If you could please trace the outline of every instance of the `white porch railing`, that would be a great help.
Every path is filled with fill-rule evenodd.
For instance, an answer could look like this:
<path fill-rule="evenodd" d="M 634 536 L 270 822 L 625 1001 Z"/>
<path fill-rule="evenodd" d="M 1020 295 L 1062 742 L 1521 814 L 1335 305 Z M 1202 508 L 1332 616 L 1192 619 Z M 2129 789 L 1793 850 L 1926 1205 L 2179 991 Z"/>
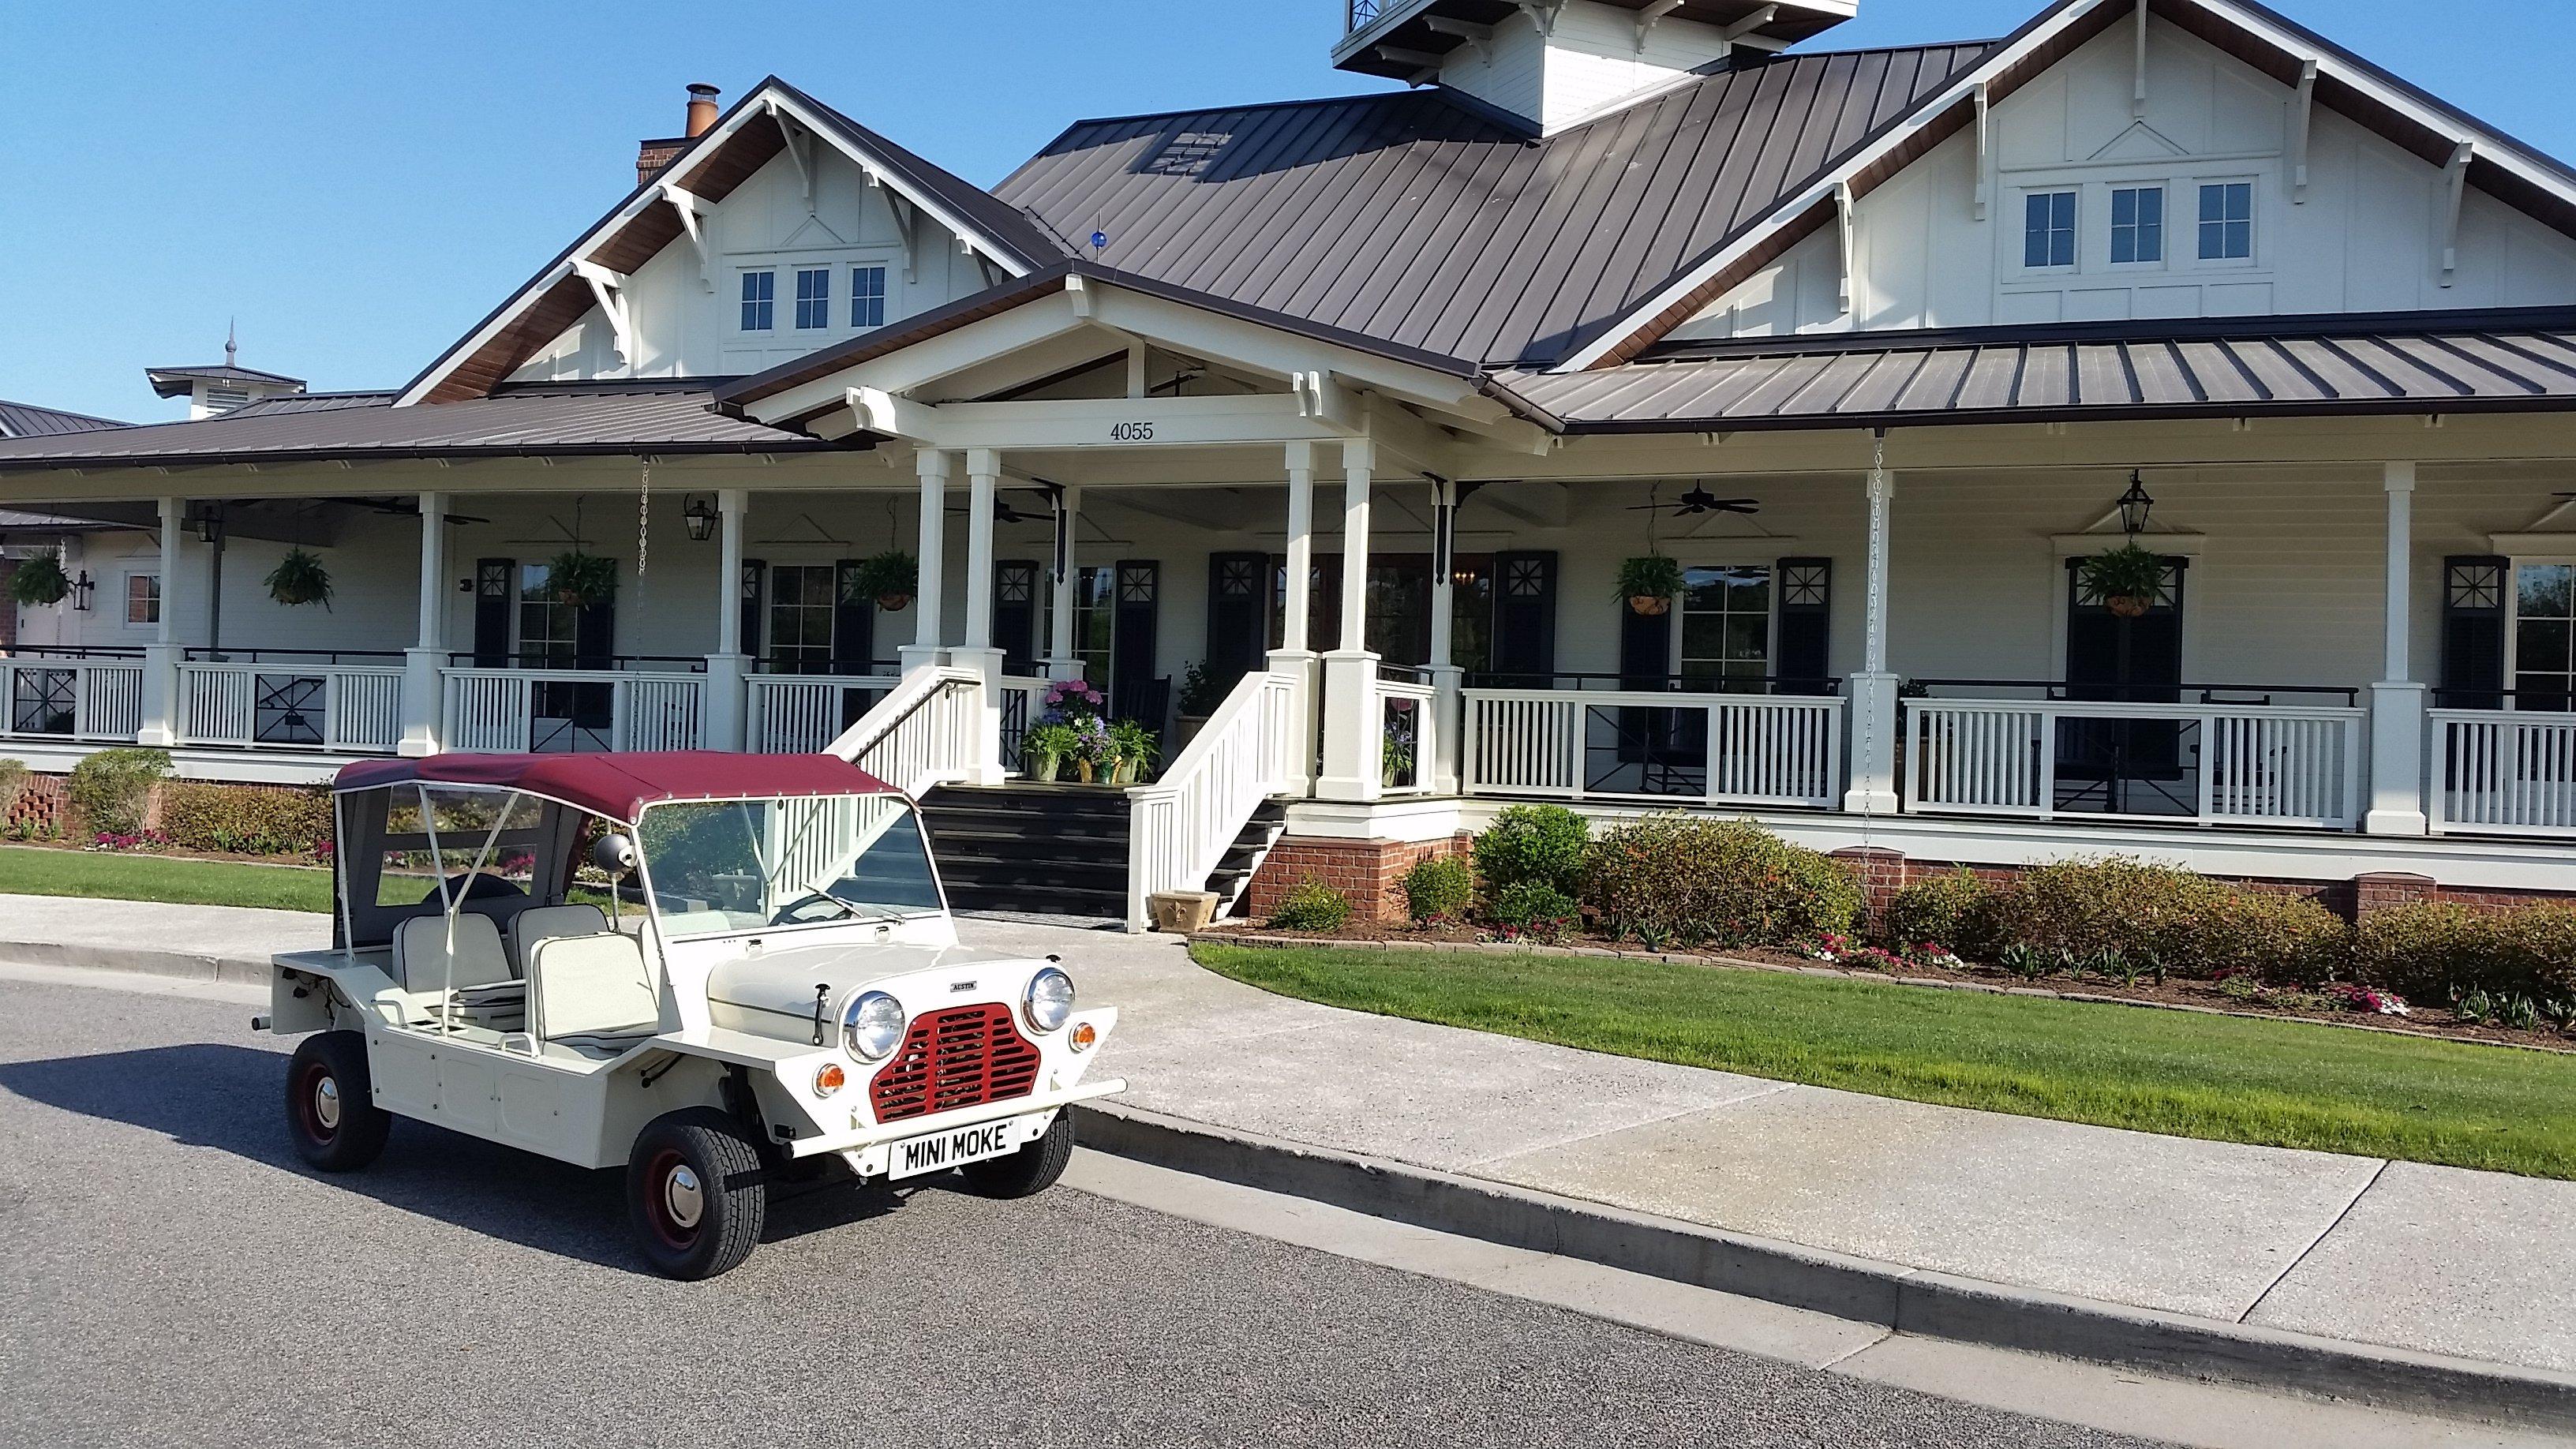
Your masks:
<path fill-rule="evenodd" d="M 826 751 L 850 761 L 915 798 L 938 784 L 963 778 L 979 763 L 978 727 L 983 679 L 977 671 L 941 667 L 916 669 L 906 675 L 868 713 L 830 744 Z"/>
<path fill-rule="evenodd" d="M 747 680 L 747 748 L 754 753 L 817 753 L 827 750 L 844 732 L 902 682 L 897 674 L 876 675 L 754 675 Z"/>
<path fill-rule="evenodd" d="M 2165 823 L 2351 829 L 2357 822 L 2361 798 L 2363 710 L 2336 707 L 1961 699 L 1904 700 L 1906 757 L 1902 770 L 1902 805 L 1909 812 L 2053 818 L 2071 816 Z"/>
<path fill-rule="evenodd" d="M 539 670 L 477 667 L 445 670 L 442 743 L 448 751 L 492 753 L 582 753 L 608 751 L 685 751 L 703 747 L 706 679 L 703 675 L 619 670 Z"/>
<path fill-rule="evenodd" d="M 1612 691 L 1570 691 L 1474 688 L 1464 691 L 1461 792 L 1469 794 L 1645 801 L 1676 804 L 1831 807 L 1843 794 L 1842 732 L 1846 703 L 1839 697 Z"/>
<path fill-rule="evenodd" d="M 2576 835 L 2576 714 L 2523 711 L 2437 709 L 2430 712 L 2429 808 L 2435 833 L 2468 833 Z"/>
<path fill-rule="evenodd" d="M 352 753 L 393 753 L 401 737 L 403 668 L 399 666 L 325 665 L 305 666 L 189 660 L 178 665 L 178 718 L 174 727 L 181 745 L 305 749 Z"/>
<path fill-rule="evenodd" d="M 145 688 L 143 661 L 125 658 L 104 659 L 27 657 L 0 659 L 0 735 L 27 738 L 53 738 L 105 743 L 134 743 L 142 726 Z"/>
<path fill-rule="evenodd" d="M 1150 926 L 1149 898 L 1159 892 L 1201 889 L 1263 801 L 1286 788 L 1297 743 L 1296 678 L 1283 673 L 1253 672 L 1245 675 L 1192 741 L 1153 783 L 1130 788 L 1130 861 L 1128 877 L 1129 929 L 1142 931 Z"/>
<path fill-rule="evenodd" d="M 1429 794 L 1435 781 L 1439 727 L 1437 690 L 1431 683 L 1380 677 L 1374 690 L 1381 721 L 1381 788 L 1387 796 Z"/>

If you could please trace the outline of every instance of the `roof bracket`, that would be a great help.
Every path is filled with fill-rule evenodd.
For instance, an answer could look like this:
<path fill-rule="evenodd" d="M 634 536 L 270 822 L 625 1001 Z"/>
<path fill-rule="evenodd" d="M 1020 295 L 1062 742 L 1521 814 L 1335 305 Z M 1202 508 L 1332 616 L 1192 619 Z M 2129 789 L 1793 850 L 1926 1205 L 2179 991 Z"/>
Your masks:
<path fill-rule="evenodd" d="M 2458 263 L 2457 248 L 2469 168 L 2475 153 L 2475 143 L 2464 141 L 2458 144 L 2446 169 L 2447 202 L 2444 240 L 2442 255 L 2440 285 L 2447 288 L 2454 284 Z"/>
<path fill-rule="evenodd" d="M 2310 138 L 2315 89 L 2320 63 L 2312 57 L 2303 61 L 2292 118 L 2291 150 L 2289 164 L 2293 204 L 2306 203 L 2309 183 Z"/>
<path fill-rule="evenodd" d="M 2148 92 L 2147 79 L 2147 59 L 2149 20 L 2149 0 L 2135 0 L 2135 31 L 2134 52 L 2135 82 L 2133 100 L 2133 116 L 2143 119 L 2147 113 Z"/>
<path fill-rule="evenodd" d="M 1722 39 L 1730 45 L 1773 23 L 1778 17 L 1778 4 L 1764 5 L 1722 28 Z"/>
<path fill-rule="evenodd" d="M 1660 21 L 1683 4 L 1686 0 L 1649 0 L 1638 12 L 1635 24 L 1635 52 L 1641 59 L 1645 54 L 1651 33 Z"/>
<path fill-rule="evenodd" d="M 615 349 L 620 359 L 631 367 L 637 362 L 637 350 L 634 343 L 630 310 L 625 290 L 628 278 L 589 261 L 576 259 L 571 265 L 574 273 L 587 282 L 599 308 L 611 326 Z"/>
<path fill-rule="evenodd" d="M 1530 19 L 1542 37 L 1551 37 L 1563 6 L 1564 0 L 1514 0 L 1519 10 Z"/>
<path fill-rule="evenodd" d="M 1408 48 L 1381 45 L 1374 48 L 1376 54 L 1389 63 L 1416 67 L 1405 82 L 1410 86 L 1429 84 L 1437 79 L 1446 61 L 1444 56 Z"/>
<path fill-rule="evenodd" d="M 702 289 L 711 292 L 715 289 L 712 273 L 711 249 L 702 224 L 703 218 L 715 210 L 711 204 L 673 183 L 663 182 L 659 185 L 663 196 L 675 209 L 684 232 L 696 255 Z"/>
<path fill-rule="evenodd" d="M 1839 300 L 1841 312 L 1848 315 L 1854 308 L 1854 222 L 1855 200 L 1849 181 L 1838 181 L 1835 186 L 1834 199 L 1837 212 L 1840 249 L 1840 277 Z"/>
<path fill-rule="evenodd" d="M 904 257 L 904 277 L 907 282 L 918 281 L 918 263 L 916 229 L 919 211 L 898 191 L 885 185 L 881 173 L 870 167 L 862 169 L 866 184 L 881 197 L 891 213 Z"/>
<path fill-rule="evenodd" d="M 1462 39 L 1475 50 L 1481 60 L 1490 66 L 1493 59 L 1492 43 L 1495 29 L 1491 24 L 1481 24 L 1438 15 L 1425 15 L 1424 24 L 1433 32 Z M 1683 0 L 1669 0 L 1675 5 Z M 1657 4 L 1666 0 L 1656 0 Z"/>
<path fill-rule="evenodd" d="M 804 203 L 809 217 L 817 214 L 814 134 L 793 118 L 773 99 L 768 104 L 769 113 L 780 128 L 785 140 L 784 150 L 799 173 Z"/>
<path fill-rule="evenodd" d="M 1974 126 L 1976 166 L 1973 201 L 1974 220 L 1982 222 L 1988 219 L 1992 194 L 1991 163 L 1990 88 L 1982 78 L 1976 85 L 1974 93 Z"/>

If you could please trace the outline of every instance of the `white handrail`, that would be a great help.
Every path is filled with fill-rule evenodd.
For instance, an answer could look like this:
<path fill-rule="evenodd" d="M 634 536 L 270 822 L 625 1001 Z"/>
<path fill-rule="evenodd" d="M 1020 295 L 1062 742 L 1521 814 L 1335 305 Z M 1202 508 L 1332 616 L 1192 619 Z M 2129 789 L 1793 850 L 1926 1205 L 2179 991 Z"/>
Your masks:
<path fill-rule="evenodd" d="M 331 664 L 307 666 L 221 661 L 180 662 L 177 735 L 183 745 L 322 750 L 352 753 L 394 753 L 401 735 L 401 666 Z M 298 723 L 312 738 L 278 738 Z"/>
<path fill-rule="evenodd" d="M 18 659 L 0 658 L 0 736 L 53 737 L 105 743 L 133 743 L 141 730 L 144 701 L 144 665 L 137 659 L 82 660 L 32 656 Z"/>
<path fill-rule="evenodd" d="M 619 670 L 531 669 L 476 666 L 444 669 L 443 744 L 449 751 L 485 753 L 616 751 L 688 751 L 703 747 L 706 676 L 688 673 Z M 542 716 L 561 727 L 542 739 L 536 732 L 539 689 L 607 690 L 609 705 L 605 727 L 583 725 L 583 706 L 577 701 L 569 714 Z"/>
<path fill-rule="evenodd" d="M 976 763 L 976 734 L 983 677 L 978 671 L 941 667 L 916 668 L 824 751 L 849 761 L 915 798 L 939 784 L 966 777 Z"/>
<path fill-rule="evenodd" d="M 1763 805 L 1827 809 L 1842 795 L 1842 732 L 1847 702 L 1841 697 L 1591 690 L 1467 689 L 1464 698 L 1460 789 L 1467 794 L 1640 801 L 1713 806 Z"/>
<path fill-rule="evenodd" d="M 2576 714 L 2534 711 L 2437 709 L 2429 712 L 2429 810 L 2433 832 L 2576 836 Z"/>
<path fill-rule="evenodd" d="M 748 749 L 755 753 L 821 753 L 844 732 L 848 697 L 854 693 L 869 695 L 870 710 L 901 683 L 899 675 L 753 675 L 746 680 Z"/>
<path fill-rule="evenodd" d="M 1294 745 L 1297 678 L 1285 673 L 1247 673 L 1196 736 L 1153 783 L 1130 788 L 1129 929 L 1142 930 L 1150 926 L 1149 899 L 1158 892 L 1201 889 L 1262 802 L 1286 788 Z"/>

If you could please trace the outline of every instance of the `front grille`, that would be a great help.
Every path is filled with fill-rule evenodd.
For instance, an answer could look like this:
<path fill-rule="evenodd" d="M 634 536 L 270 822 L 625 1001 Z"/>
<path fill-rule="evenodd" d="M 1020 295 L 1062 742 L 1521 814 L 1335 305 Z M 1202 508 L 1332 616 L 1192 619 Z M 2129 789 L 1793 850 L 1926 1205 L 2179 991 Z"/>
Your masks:
<path fill-rule="evenodd" d="M 1041 1064 L 1039 1050 L 1018 1032 L 1010 1007 L 1000 1004 L 982 1004 L 929 1013 L 913 1018 L 902 1046 L 872 1080 L 871 1095 L 877 1121 L 883 1124 L 1029 1095 Z"/>

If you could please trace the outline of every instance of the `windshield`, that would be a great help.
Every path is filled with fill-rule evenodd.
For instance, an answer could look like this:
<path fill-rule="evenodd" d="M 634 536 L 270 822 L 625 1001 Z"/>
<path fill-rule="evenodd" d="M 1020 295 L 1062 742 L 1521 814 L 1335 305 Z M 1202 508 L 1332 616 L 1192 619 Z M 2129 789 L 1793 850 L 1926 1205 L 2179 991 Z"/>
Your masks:
<path fill-rule="evenodd" d="M 653 891 L 653 906 L 664 938 L 712 935 L 774 927 L 890 919 L 941 911 L 943 905 L 916 814 L 899 795 L 879 795 L 660 804 L 643 812 L 637 841 Z"/>

